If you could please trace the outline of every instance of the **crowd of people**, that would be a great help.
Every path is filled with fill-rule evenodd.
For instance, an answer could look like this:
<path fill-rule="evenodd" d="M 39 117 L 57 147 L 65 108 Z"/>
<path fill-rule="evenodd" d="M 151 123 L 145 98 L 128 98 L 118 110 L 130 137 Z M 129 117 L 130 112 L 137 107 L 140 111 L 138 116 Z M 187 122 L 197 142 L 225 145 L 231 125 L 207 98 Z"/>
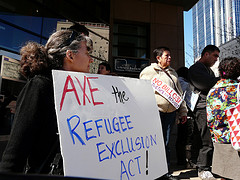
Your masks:
<path fill-rule="evenodd" d="M 171 166 L 170 161 L 171 152 L 169 145 L 172 127 L 177 121 L 178 134 L 176 145 L 178 164 L 184 165 L 188 168 L 196 168 L 199 178 L 204 179 L 215 179 L 213 173 L 227 179 L 237 179 L 240 175 L 239 171 L 233 171 L 232 167 L 236 168 L 240 166 L 239 153 L 231 147 L 231 144 L 228 121 L 224 110 L 234 106 L 239 102 L 237 100 L 240 71 L 240 60 L 235 57 L 230 57 L 220 61 L 219 70 L 220 77 L 215 77 L 214 72 L 210 69 L 218 59 L 220 51 L 219 48 L 213 45 L 208 45 L 202 51 L 200 60 L 193 64 L 190 68 L 182 67 L 176 71 L 170 66 L 173 60 L 171 57 L 171 50 L 167 47 L 158 47 L 153 52 L 153 56 L 156 62 L 152 63 L 141 71 L 139 78 L 150 80 L 156 78 L 161 81 L 181 98 L 181 103 L 177 104 L 173 104 L 168 97 L 160 93 L 156 89 L 154 92 L 161 122 L 167 162 L 169 172 L 158 179 L 178 179 L 170 173 Z M 28 42 L 21 50 L 21 67 L 20 72 L 29 80 L 17 98 L 14 120 L 9 141 L 2 158 L 0 165 L 0 172 L 11 173 L 28 173 L 47 174 L 52 173 L 62 175 L 63 172 L 61 168 L 57 170 L 53 169 L 52 162 L 60 152 L 56 113 L 55 112 L 53 87 L 51 70 L 63 70 L 89 73 L 90 65 L 93 61 L 90 54 L 92 50 L 92 42 L 88 35 L 87 30 L 82 27 L 74 26 L 68 30 L 63 30 L 57 31 L 51 35 L 45 46 L 39 44 L 34 42 Z M 109 75 L 117 75 L 111 72 L 111 68 L 108 63 L 104 62 L 99 64 L 98 74 Z M 185 99 L 188 90 L 197 92 L 197 101 L 189 101 Z M 192 161 L 192 152 L 194 144 L 198 146 L 196 163 Z M 194 136 L 199 135 L 197 142 Z M 59 158 L 60 163 L 63 161 Z"/>

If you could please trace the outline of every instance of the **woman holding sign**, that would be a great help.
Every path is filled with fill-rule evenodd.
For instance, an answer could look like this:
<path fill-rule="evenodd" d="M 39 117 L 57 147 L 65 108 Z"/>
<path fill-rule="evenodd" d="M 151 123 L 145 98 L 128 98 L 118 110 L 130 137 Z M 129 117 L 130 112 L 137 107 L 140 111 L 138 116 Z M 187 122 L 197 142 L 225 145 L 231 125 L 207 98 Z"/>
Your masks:
<path fill-rule="evenodd" d="M 12 129 L 10 139 L 3 155 L 2 161 L 0 165 L 0 171 L 7 173 L 13 172 L 16 173 L 36 173 L 47 174 L 54 169 L 50 166 L 54 158 L 59 159 L 56 155 L 59 150 L 58 132 L 54 101 L 53 85 L 51 71 L 53 69 L 73 71 L 84 72 L 89 73 L 89 64 L 93 61 L 90 56 L 90 52 L 92 49 L 92 42 L 89 38 L 74 31 L 62 30 L 63 31 L 58 31 L 51 35 L 46 45 L 44 46 L 34 42 L 28 42 L 21 50 L 21 73 L 29 80 L 19 95 L 17 100 L 17 104 L 13 128 Z"/>
<path fill-rule="evenodd" d="M 183 94 L 180 83 L 178 79 L 178 76 L 174 69 L 170 67 L 171 60 L 170 49 L 166 47 L 159 47 L 154 50 L 153 53 L 157 63 L 153 63 L 149 66 L 144 69 L 140 74 L 140 79 L 146 79 L 150 80 L 153 88 L 155 92 L 155 96 L 157 104 L 159 109 L 162 127 L 163 136 L 165 144 L 167 163 L 169 168 L 170 164 L 170 150 L 168 146 L 169 144 L 170 136 L 172 127 L 176 119 L 176 111 L 178 111 L 181 117 L 182 121 L 181 123 L 185 123 L 187 120 L 187 109 L 186 104 L 183 100 Z M 162 179 L 177 179 L 168 173 Z"/>

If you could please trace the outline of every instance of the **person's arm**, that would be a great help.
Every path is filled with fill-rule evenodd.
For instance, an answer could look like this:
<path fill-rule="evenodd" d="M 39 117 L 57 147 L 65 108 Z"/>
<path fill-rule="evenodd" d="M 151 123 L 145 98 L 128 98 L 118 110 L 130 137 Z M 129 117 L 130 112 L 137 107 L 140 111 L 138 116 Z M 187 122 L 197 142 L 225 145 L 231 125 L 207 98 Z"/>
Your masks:
<path fill-rule="evenodd" d="M 211 99 L 210 101 L 211 97 L 211 91 L 207 97 L 206 101 L 207 105 L 206 104 L 207 118 L 207 125 L 211 133 L 214 129 L 214 125 L 215 119 L 217 117 L 213 116 L 212 110 Z"/>
<path fill-rule="evenodd" d="M 182 119 L 181 123 L 184 124 L 187 120 L 187 113 L 188 111 L 187 106 L 185 101 L 183 100 L 183 101 L 178 110 L 181 118 Z M 176 75 L 177 79 L 176 80 L 176 85 L 180 94 L 179 95 L 183 98 L 183 96 L 184 92 L 183 92 L 181 84 L 178 77 L 177 78 L 177 73 Z"/>
<path fill-rule="evenodd" d="M 215 76 L 210 74 L 208 69 L 202 64 L 198 63 L 200 64 L 190 67 L 189 72 L 189 78 L 191 82 L 197 89 L 201 91 L 208 92 L 216 83 L 219 79 L 220 78 L 216 77 Z"/>
<path fill-rule="evenodd" d="M 34 81 L 29 81 L 31 82 L 27 83 L 23 90 L 20 94 L 18 98 L 16 111 L 13 125 L 9 141 L 2 158 L 2 161 L 0 167 L 0 172 L 13 172 L 22 173 L 25 167 L 27 159 L 33 147 L 34 142 L 37 135 L 37 130 L 39 127 L 39 123 L 41 123 L 41 119 L 39 119 L 40 115 L 39 114 L 45 112 L 40 112 L 40 108 L 41 100 L 44 98 L 42 92 L 42 84 Z"/>

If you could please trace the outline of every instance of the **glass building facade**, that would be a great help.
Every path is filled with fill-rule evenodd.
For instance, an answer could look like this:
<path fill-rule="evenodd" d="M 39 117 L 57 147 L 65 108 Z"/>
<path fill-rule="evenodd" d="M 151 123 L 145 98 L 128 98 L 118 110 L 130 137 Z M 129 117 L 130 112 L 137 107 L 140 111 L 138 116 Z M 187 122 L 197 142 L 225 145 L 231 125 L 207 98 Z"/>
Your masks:
<path fill-rule="evenodd" d="M 19 15 L 0 12 L 0 65 L 1 69 L 0 76 L 0 105 L 1 109 L 0 116 L 0 135 L 8 135 L 10 132 L 14 115 L 10 108 L 15 108 L 15 105 L 10 105 L 15 103 L 18 95 L 25 84 L 26 80 L 24 79 L 16 78 L 14 75 L 18 74 L 14 70 L 18 68 L 20 57 L 19 53 L 22 46 L 28 41 L 34 41 L 44 45 L 50 35 L 56 30 L 58 21 L 61 21 L 61 19 L 48 18 L 44 17 L 23 16 Z M 9 76 L 5 76 L 5 74 L 9 74 Z"/>
<path fill-rule="evenodd" d="M 199 58 L 204 47 L 209 44 L 213 44 L 219 46 L 223 44 L 240 35 L 240 25 L 239 27 L 240 17 L 239 13 L 240 9 L 240 0 L 201 0 L 192 8 L 193 26 L 193 42 L 194 58 L 195 60 Z"/>
<path fill-rule="evenodd" d="M 49 36 L 52 32 L 56 30 L 57 25 L 57 21 L 60 21 L 60 19 L 48 18 L 43 17 L 23 16 L 18 15 L 18 16 L 14 15 L 1 13 L 0 16 L 0 49 L 3 50 L 9 51 L 15 53 L 19 53 L 20 48 L 21 48 L 26 41 L 35 41 L 41 44 L 45 44 Z"/>

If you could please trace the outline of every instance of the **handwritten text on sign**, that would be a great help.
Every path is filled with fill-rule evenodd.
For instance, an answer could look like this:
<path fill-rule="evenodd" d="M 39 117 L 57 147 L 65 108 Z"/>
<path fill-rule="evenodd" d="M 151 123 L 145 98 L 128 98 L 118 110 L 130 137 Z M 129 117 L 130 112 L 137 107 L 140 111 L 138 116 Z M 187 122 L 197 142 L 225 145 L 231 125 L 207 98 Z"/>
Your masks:
<path fill-rule="evenodd" d="M 153 78 L 151 82 L 152 84 L 153 89 L 156 91 L 165 98 L 177 109 L 179 108 L 183 100 L 176 91 L 169 86 L 167 84 L 160 80 L 156 78 Z"/>
<path fill-rule="evenodd" d="M 142 80 L 107 76 L 60 71 L 53 71 L 55 100 L 60 136 L 61 147 L 64 161 L 64 173 L 68 176 L 73 176 L 94 178 L 107 179 L 154 179 L 166 173 L 167 169 L 160 121 L 158 112 L 150 82 Z M 151 95 L 145 97 L 141 96 L 143 92 Z"/>

